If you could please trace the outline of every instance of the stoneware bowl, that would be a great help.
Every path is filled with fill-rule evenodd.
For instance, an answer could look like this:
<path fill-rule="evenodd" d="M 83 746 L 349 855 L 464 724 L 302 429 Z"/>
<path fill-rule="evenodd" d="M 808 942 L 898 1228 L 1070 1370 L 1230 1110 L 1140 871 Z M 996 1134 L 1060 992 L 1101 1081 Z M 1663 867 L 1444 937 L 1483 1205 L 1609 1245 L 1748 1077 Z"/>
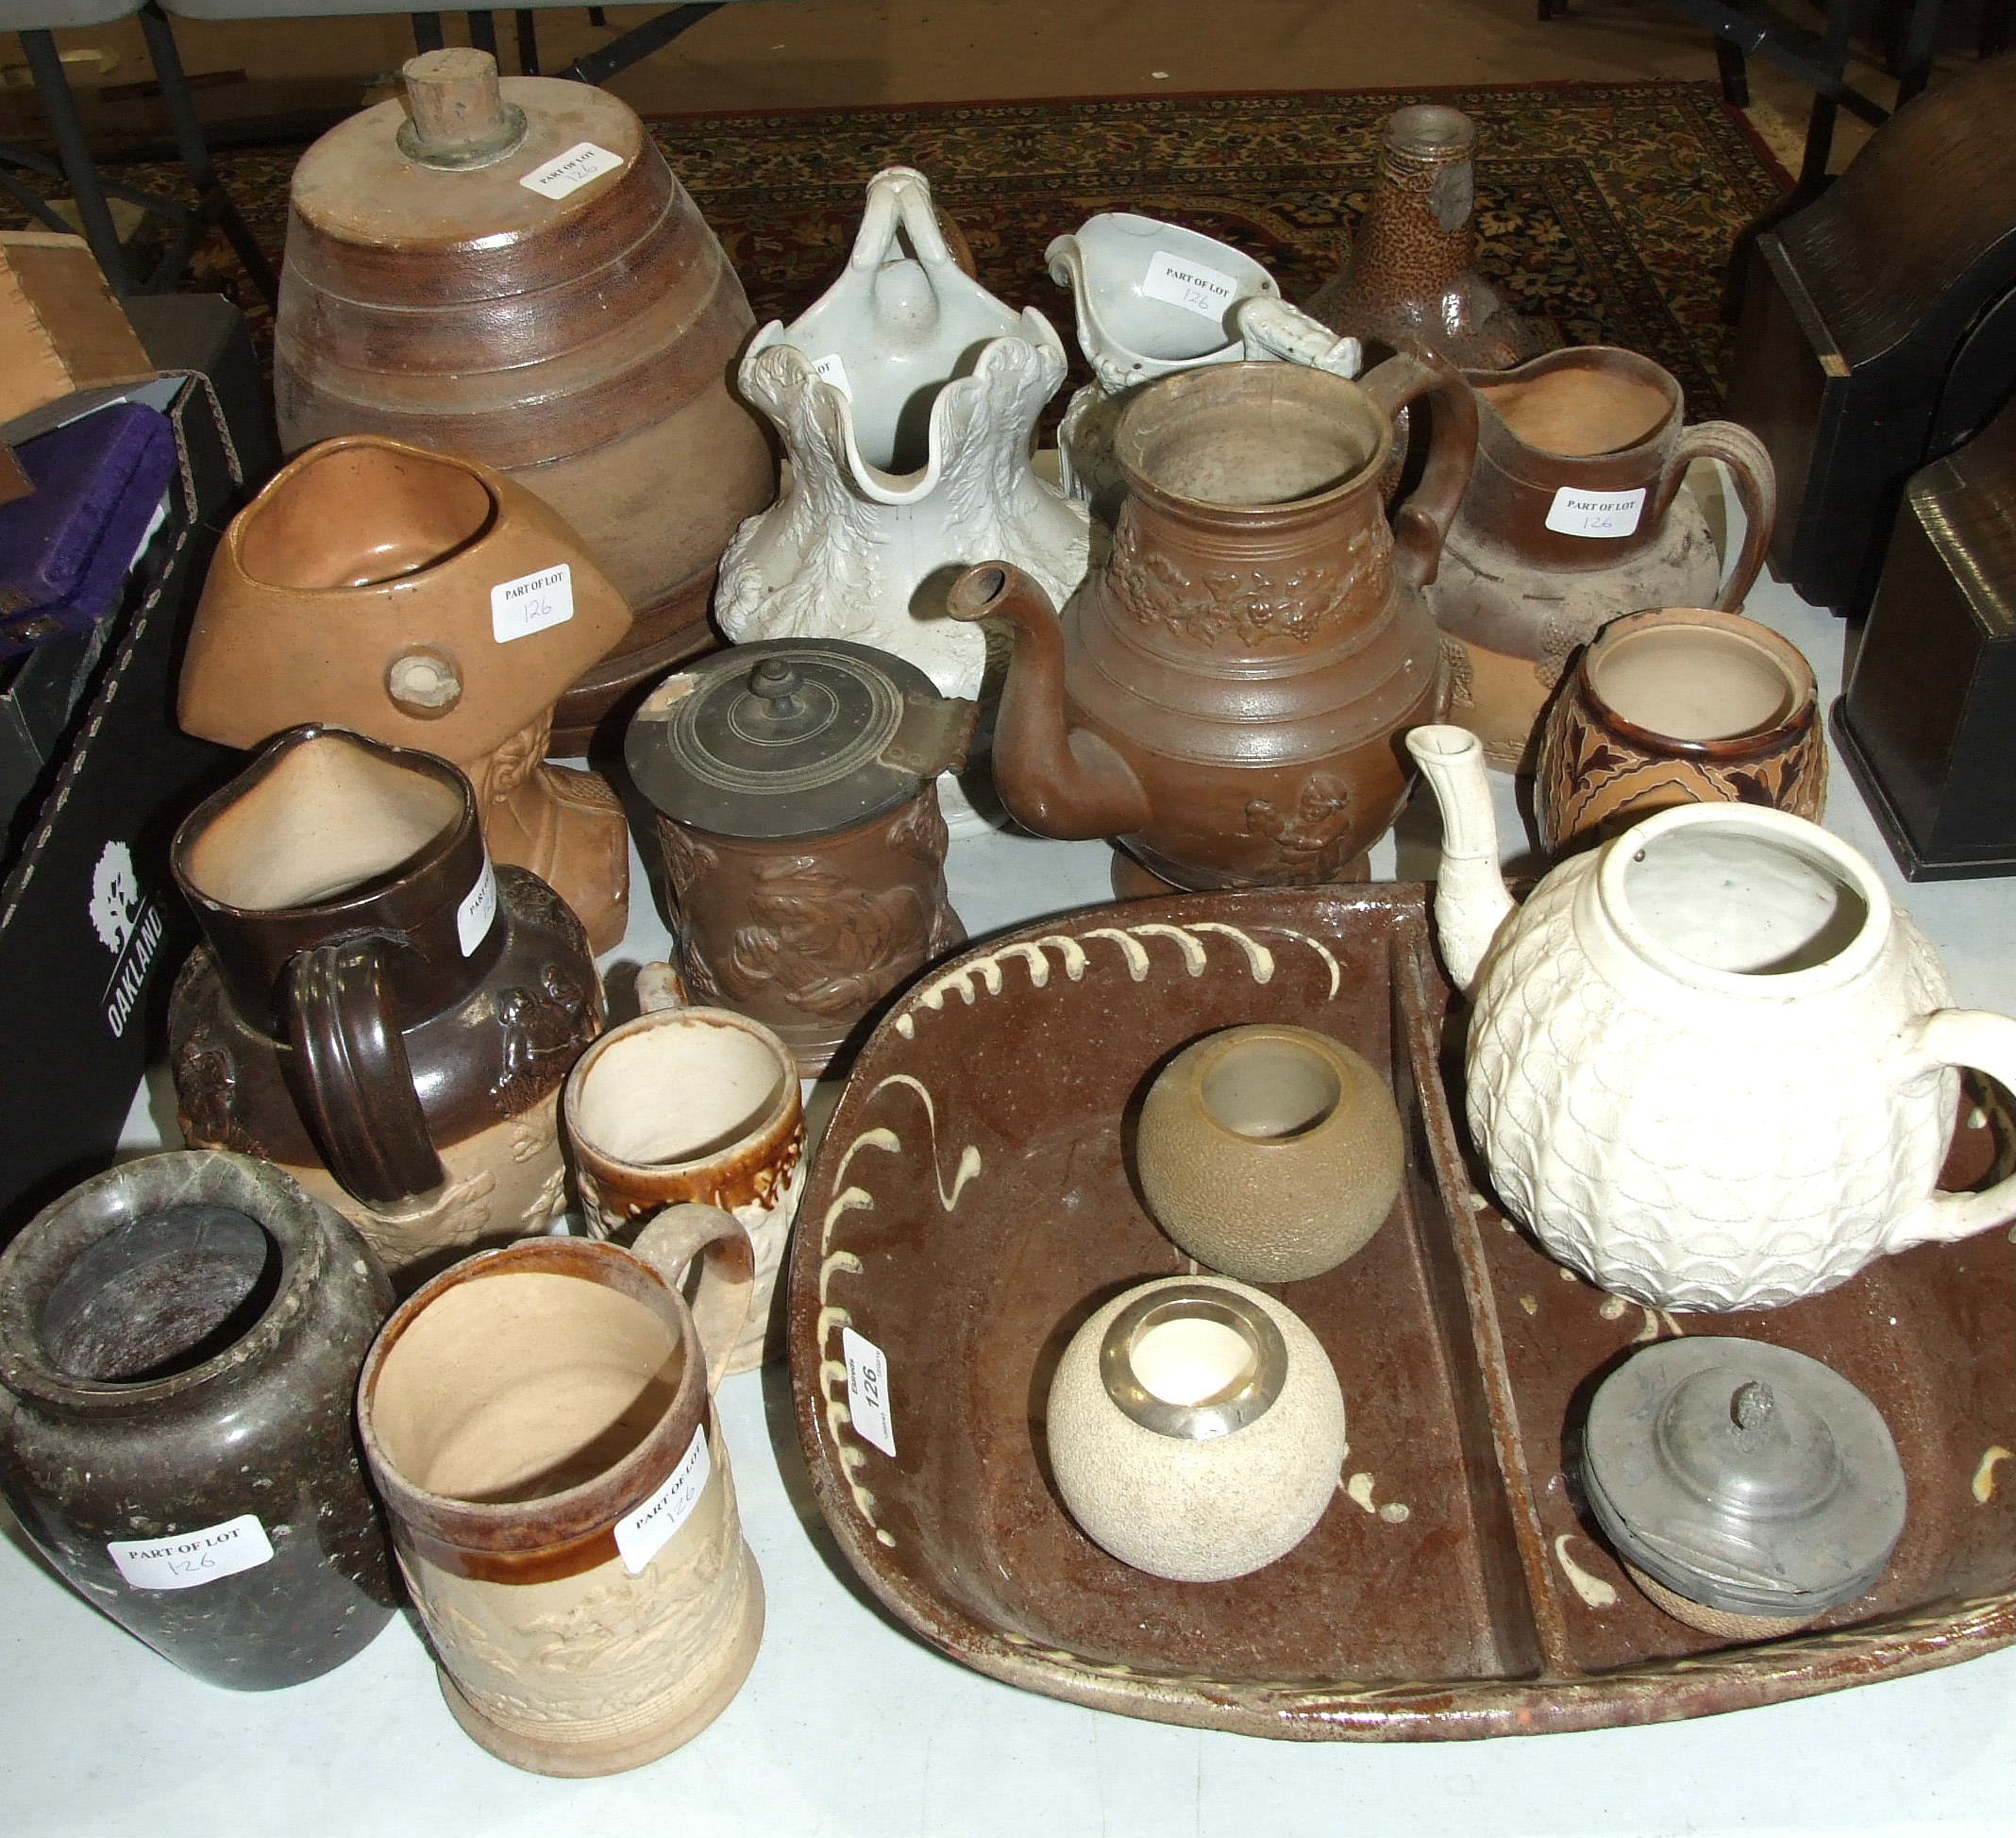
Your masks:
<path fill-rule="evenodd" d="M 1818 823 L 1824 806 L 1827 761 L 1815 678 L 1806 659 L 1791 643 L 1748 616 L 1699 608 L 1665 608 L 1615 618 L 1587 646 L 1547 715 L 1540 738 L 1535 800 L 1543 846 L 1554 854 L 1604 839 L 1658 810 L 1691 802 L 1739 802 L 1782 809 Z"/>
<path fill-rule="evenodd" d="M 1307 1028 L 1255 1024 L 1224 1030 L 1192 1043 L 1157 1075 L 1143 1104 L 1136 1138 L 1136 1169 L 1150 1211 L 1175 1243 L 1212 1270 L 1252 1283 L 1281 1283 L 1317 1276 L 1357 1253 L 1386 1220 L 1399 1192 L 1403 1155 L 1399 1116 L 1390 1090 L 1363 1056 L 1336 1040 Z"/>
<path fill-rule="evenodd" d="M 1338 1495 L 1340 1465 L 1346 1454 L 1344 1400 L 1329 1358 L 1310 1330 L 1282 1303 L 1244 1285 L 1220 1279 L 1177 1277 L 1150 1282 L 1107 1303 L 1077 1331 L 1056 1368 L 1046 1410 L 1050 1454 L 1058 1493 L 1079 1526 L 1105 1550 L 1135 1569 L 1181 1582 L 1220 1582 L 1276 1562 L 1302 1542 Z"/>

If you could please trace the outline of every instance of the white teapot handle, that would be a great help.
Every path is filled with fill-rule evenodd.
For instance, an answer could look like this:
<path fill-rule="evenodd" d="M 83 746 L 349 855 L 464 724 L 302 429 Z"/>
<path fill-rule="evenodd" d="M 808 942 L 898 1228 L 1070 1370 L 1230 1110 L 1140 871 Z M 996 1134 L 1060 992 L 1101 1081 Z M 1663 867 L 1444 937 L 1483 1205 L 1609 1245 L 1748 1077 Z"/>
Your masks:
<path fill-rule="evenodd" d="M 883 169 L 868 183 L 865 209 L 849 258 L 850 267 L 874 271 L 897 256 L 899 229 L 906 232 L 917 261 L 927 268 L 957 265 L 938 223 L 928 180 L 916 169 L 901 166 Z"/>
<path fill-rule="evenodd" d="M 2016 1094 L 2016 1019 L 1984 1011 L 1950 1009 L 1930 1013 L 1916 1024 L 1915 1054 L 1928 1065 L 1978 1070 Z M 1894 1253 L 1919 1243 L 1953 1241 L 2016 1219 L 2016 1174 L 2010 1174 L 1981 1192 L 1934 1194 L 1902 1219 L 1891 1232 L 1886 1249 Z"/>

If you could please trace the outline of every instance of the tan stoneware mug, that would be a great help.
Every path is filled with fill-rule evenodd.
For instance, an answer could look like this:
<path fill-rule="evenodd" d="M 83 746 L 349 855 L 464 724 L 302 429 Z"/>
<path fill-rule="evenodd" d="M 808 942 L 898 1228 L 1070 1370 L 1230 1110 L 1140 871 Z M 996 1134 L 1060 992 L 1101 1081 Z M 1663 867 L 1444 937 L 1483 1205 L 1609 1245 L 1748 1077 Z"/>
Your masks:
<path fill-rule="evenodd" d="M 1545 719 L 1539 748 L 1535 801 L 1543 846 L 1553 854 L 1601 841 L 1660 809 L 1693 802 L 1734 802 L 1782 809 L 1817 823 L 1823 816 L 1828 765 L 1816 682 L 1808 662 L 1790 642 L 1747 616 L 1713 610 L 1677 606 L 1633 614 L 1609 622 L 1580 655 Z"/>
<path fill-rule="evenodd" d="M 751 1269 L 747 1235 L 717 1208 L 685 1205 L 659 1215 L 631 1250 L 567 1238 L 534 1239 L 463 1261 L 421 1290 L 390 1319 L 368 1355 L 358 1388 L 361 1436 L 411 1594 L 438 1657 L 444 1696 L 466 1733 L 499 1759 L 529 1771 L 575 1778 L 613 1773 L 647 1763 L 691 1739 L 731 1702 L 754 1661 L 764 1618 L 761 1578 L 741 1534 L 730 1465 L 710 1399 L 746 1317 Z M 681 1272 L 706 1253 L 693 1309 L 677 1288 Z"/>
<path fill-rule="evenodd" d="M 629 1239 L 643 1222 L 666 1207 L 695 1202 L 730 1212 L 746 1230 L 754 1254 L 754 1284 L 748 1320 L 728 1364 L 731 1374 L 752 1369 L 782 1347 L 771 1319 L 777 1279 L 804 1180 L 805 1124 L 797 1062 L 781 1038 L 758 1020 L 725 1009 L 685 1006 L 681 982 L 668 965 L 653 963 L 639 972 L 640 1016 L 604 1034 L 583 1054 L 563 1090 L 563 1121 L 588 1230 L 598 1239 Z"/>

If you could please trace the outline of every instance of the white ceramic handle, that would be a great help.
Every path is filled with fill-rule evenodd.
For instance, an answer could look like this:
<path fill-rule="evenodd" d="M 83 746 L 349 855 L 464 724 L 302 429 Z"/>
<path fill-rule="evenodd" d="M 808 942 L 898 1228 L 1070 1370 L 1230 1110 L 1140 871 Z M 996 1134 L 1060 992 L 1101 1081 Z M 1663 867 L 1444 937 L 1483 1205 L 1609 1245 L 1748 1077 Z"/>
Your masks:
<path fill-rule="evenodd" d="M 655 961 L 640 967 L 635 981 L 635 990 L 641 1015 L 690 1006 L 690 998 L 679 971 L 668 962 Z"/>
<path fill-rule="evenodd" d="M 2016 1095 L 2016 1020 L 1986 1011 L 1951 1009 L 1933 1012 L 1916 1024 L 1916 1054 L 1931 1065 L 1978 1070 Z M 2016 1220 L 2016 1174 L 2011 1174 L 1978 1193 L 1935 1193 L 1897 1223 L 1886 1246 L 1892 1253 L 1923 1242 L 1948 1242 Z"/>
<path fill-rule="evenodd" d="M 866 208 L 849 258 L 852 268 L 874 270 L 880 268 L 895 255 L 899 228 L 906 232 L 918 261 L 928 267 L 952 265 L 953 259 L 938 225 L 928 180 L 917 170 L 900 166 L 882 170 L 868 184 Z"/>
<path fill-rule="evenodd" d="M 686 1271 L 696 1255 L 707 1254 L 691 1309 L 706 1364 L 709 1394 L 716 1390 L 747 1323 L 753 1293 L 755 1271 L 754 1249 L 742 1223 L 726 1210 L 698 1203 L 683 1203 L 664 1208 L 646 1225 L 629 1251 L 657 1273 L 676 1291 L 681 1290 Z"/>
<path fill-rule="evenodd" d="M 1362 346 L 1356 338 L 1338 335 L 1328 327 L 1285 301 L 1265 295 L 1247 298 L 1235 309 L 1235 327 L 1245 346 L 1248 362 L 1276 359 L 1355 379 L 1362 368 Z"/>

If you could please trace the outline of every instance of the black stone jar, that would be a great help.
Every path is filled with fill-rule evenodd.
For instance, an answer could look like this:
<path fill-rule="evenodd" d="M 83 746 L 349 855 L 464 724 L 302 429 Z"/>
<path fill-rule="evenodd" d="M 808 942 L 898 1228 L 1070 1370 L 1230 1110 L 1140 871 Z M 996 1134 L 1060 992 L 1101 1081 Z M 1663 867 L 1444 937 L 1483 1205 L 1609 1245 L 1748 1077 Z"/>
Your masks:
<path fill-rule="evenodd" d="M 363 1357 L 393 1300 L 385 1275 L 353 1227 L 275 1167 L 229 1153 L 202 1151 L 150 1155 L 87 1181 L 39 1214 L 0 1256 L 0 1488 L 33 1542 L 77 1593 L 184 1670 L 227 1689 L 263 1690 L 296 1684 L 332 1669 L 364 1647 L 387 1622 L 396 1598 L 378 1509 L 363 1477 L 354 1430 L 354 1391 Z"/>

